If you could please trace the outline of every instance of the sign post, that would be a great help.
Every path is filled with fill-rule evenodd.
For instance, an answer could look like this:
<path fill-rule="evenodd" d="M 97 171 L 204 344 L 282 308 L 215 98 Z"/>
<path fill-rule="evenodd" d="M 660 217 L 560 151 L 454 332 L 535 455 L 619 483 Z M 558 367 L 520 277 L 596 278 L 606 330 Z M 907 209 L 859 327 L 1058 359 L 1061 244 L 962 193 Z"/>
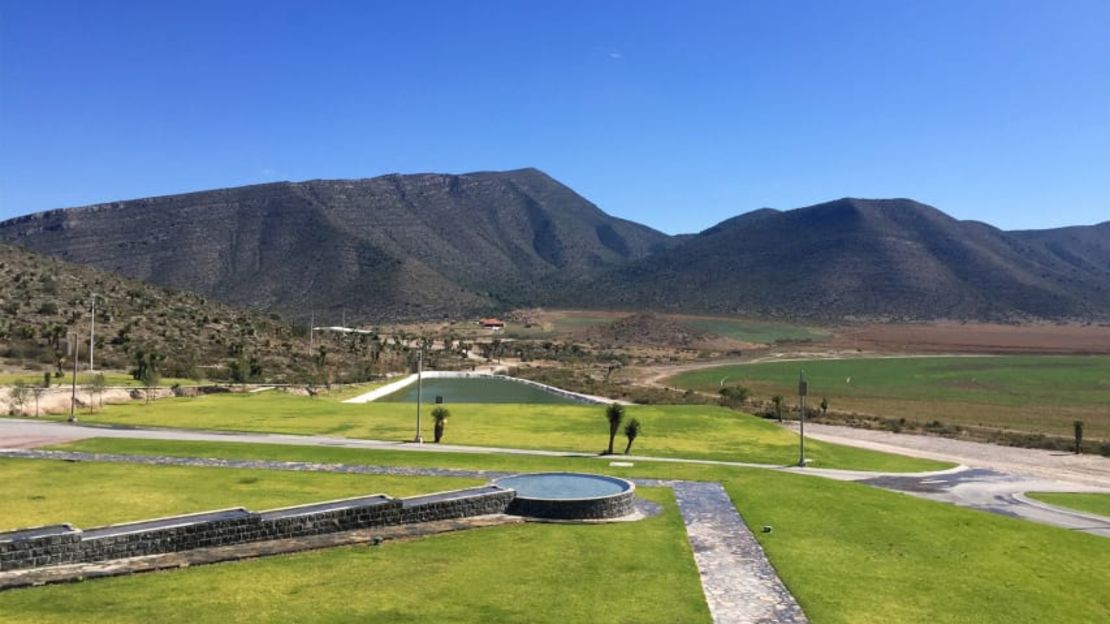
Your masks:
<path fill-rule="evenodd" d="M 804 370 L 800 370 L 798 392 L 800 400 L 800 450 L 799 467 L 806 467 L 804 428 L 806 416 L 806 409 L 805 402 L 808 389 L 804 374 Z"/>

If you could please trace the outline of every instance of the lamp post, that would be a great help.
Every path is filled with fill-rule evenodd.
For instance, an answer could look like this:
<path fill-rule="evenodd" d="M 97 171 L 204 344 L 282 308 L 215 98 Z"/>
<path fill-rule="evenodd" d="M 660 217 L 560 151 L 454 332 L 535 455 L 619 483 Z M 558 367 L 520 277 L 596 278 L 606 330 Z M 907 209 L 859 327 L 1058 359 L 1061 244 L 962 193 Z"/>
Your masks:
<path fill-rule="evenodd" d="M 89 347 L 89 373 L 91 374 L 94 370 L 94 345 L 95 327 L 96 305 L 97 293 L 91 293 L 91 317 L 90 324 Z"/>
<path fill-rule="evenodd" d="M 799 467 L 806 467 L 804 436 L 804 428 L 806 416 L 806 410 L 805 403 L 807 392 L 807 384 L 804 374 L 804 370 L 801 370 L 799 376 L 799 383 L 798 390 L 800 401 L 800 450 Z"/>
<path fill-rule="evenodd" d="M 423 350 L 418 352 L 417 390 L 416 430 L 416 434 L 414 442 L 422 444 L 423 440 L 421 432 L 421 415 L 422 393 L 422 370 Z"/>
<path fill-rule="evenodd" d="M 73 368 L 71 388 L 71 402 L 70 411 L 68 419 L 68 423 L 76 423 L 77 419 L 75 410 L 76 398 L 76 381 L 78 369 L 79 349 L 81 340 L 79 334 L 75 331 L 73 335 L 73 351 L 72 356 L 73 364 Z"/>

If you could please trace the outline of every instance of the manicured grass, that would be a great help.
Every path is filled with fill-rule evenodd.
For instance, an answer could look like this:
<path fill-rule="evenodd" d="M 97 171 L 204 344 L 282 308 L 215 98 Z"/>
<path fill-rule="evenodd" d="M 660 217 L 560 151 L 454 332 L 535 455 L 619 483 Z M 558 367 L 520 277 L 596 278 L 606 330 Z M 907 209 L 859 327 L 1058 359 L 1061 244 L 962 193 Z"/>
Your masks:
<path fill-rule="evenodd" d="M 663 515 L 631 524 L 577 525 L 529 523 L 462 532 L 408 541 L 388 542 L 377 548 L 352 547 L 181 570 L 0 593 L 0 622 L 393 622 L 709 622 L 696 569 L 672 495 L 667 490 L 640 489 L 640 495 L 664 505 Z"/>
<path fill-rule="evenodd" d="M 813 622 L 863 624 L 897 622 L 946 623 L 1101 622 L 1110 620 L 1110 540 L 854 484 L 795 474 L 721 466 L 639 462 L 631 468 L 611 468 L 598 459 L 406 452 L 304 447 L 101 439 L 71 443 L 67 448 L 117 452 L 243 457 L 346 463 L 421 465 L 513 471 L 556 470 L 588 470 L 631 477 L 691 479 L 722 482 L 772 561 Z M 72 599 L 91 610 L 94 591 L 88 587 L 46 588 L 0 595 L 0 613 L 14 613 L 24 617 L 59 613 Z M 503 606 L 501 576 L 482 567 L 492 582 L 480 590 L 470 585 L 469 610 L 486 619 L 516 620 L 515 614 L 488 612 L 488 604 Z M 144 604 L 132 595 L 149 596 L 136 577 L 98 594 L 110 604 Z M 594 572 L 568 563 L 556 585 L 577 594 L 579 577 Z M 622 583 L 625 592 L 645 600 L 668 586 Z M 462 556 L 457 567 L 448 566 L 448 578 L 470 578 L 469 570 L 484 562 Z M 631 549 L 652 547 L 638 539 L 638 524 L 615 526 L 613 530 L 636 541 Z M 544 563 L 558 556 L 541 543 L 531 542 L 531 559 Z M 625 570 L 606 550 L 604 567 L 617 582 L 626 578 Z M 240 585 L 231 584 L 222 599 L 226 605 L 235 605 Z M 539 617 L 563 616 L 560 601 Z M 399 608 L 392 616 L 403 622 L 410 612 Z M 487 554 L 505 566 L 501 552 Z M 758 532 L 762 524 L 775 527 L 772 533 Z M 331 594 L 325 594 L 320 609 L 327 608 Z M 646 621 L 687 621 L 663 617 Z M 515 574 L 529 567 L 516 562 Z M 394 591 L 379 584 L 374 591 Z M 483 604 L 474 594 L 489 596 Z M 622 621 L 642 621 L 646 618 L 630 617 Z M 609 617 L 608 607 L 597 617 Z"/>
<path fill-rule="evenodd" d="M 774 533 L 757 535 L 774 565 L 814 622 L 854 624 L 901 622 L 941 623 L 1110 622 L 1110 540 L 993 514 L 938 503 L 849 483 L 820 481 L 789 474 L 771 473 L 727 479 L 724 485 L 751 527 L 773 525 Z"/>
<path fill-rule="evenodd" d="M 253 394 L 227 394 L 108 406 L 98 413 L 81 416 L 83 422 L 261 432 L 332 435 L 383 440 L 411 440 L 414 434 L 415 405 L 392 403 L 345 404 L 273 392 Z M 639 419 L 644 428 L 633 449 L 637 454 L 777 464 L 796 463 L 798 438 L 795 434 L 767 421 L 714 406 L 629 406 L 626 417 Z M 448 404 L 451 413 L 444 441 L 453 444 L 592 452 L 604 451 L 609 437 L 603 406 L 490 404 Z M 811 441 L 807 443 L 807 454 L 815 466 L 891 471 L 920 471 L 949 467 L 942 463 Z M 422 422 L 426 439 L 431 437 L 432 423 L 427 409 Z"/>
<path fill-rule="evenodd" d="M 485 483 L 480 479 L 473 479 L 283 472 L 279 471 L 193 467 L 130 465 L 93 462 L 74 463 L 54 460 L 0 459 L 0 501 L 0 530 L 67 522 L 81 528 L 179 514 L 242 506 L 256 511 L 296 504 L 381 493 L 399 497 L 465 487 Z"/>
<path fill-rule="evenodd" d="M 1051 492 L 1033 492 L 1027 493 L 1029 497 L 1052 505 L 1069 508 L 1089 513 L 1110 517 L 1110 494 L 1100 493 L 1073 493 Z"/>
<path fill-rule="evenodd" d="M 1110 356 L 1006 356 L 982 357 L 869 358 L 796 362 L 773 362 L 710 368 L 676 375 L 668 384 L 715 393 L 722 383 L 748 385 L 760 399 L 781 393 L 794 405 L 799 369 L 804 369 L 808 380 L 811 405 L 827 397 L 833 410 L 868 412 L 894 418 L 903 417 L 924 422 L 989 426 L 1065 436 L 1071 436 L 1074 420 L 1084 420 L 1088 439 L 1110 439 Z"/>
<path fill-rule="evenodd" d="M 818 340 L 827 337 L 829 332 L 819 329 L 795 325 L 725 318 L 703 317 L 679 317 L 682 323 L 691 327 L 743 342 L 770 344 L 780 341 Z"/>

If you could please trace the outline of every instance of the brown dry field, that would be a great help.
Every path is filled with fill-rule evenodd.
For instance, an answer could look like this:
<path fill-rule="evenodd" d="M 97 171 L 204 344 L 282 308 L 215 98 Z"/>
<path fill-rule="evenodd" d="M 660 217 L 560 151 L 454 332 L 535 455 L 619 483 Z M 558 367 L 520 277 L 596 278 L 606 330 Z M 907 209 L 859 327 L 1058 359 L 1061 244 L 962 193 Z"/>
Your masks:
<path fill-rule="evenodd" d="M 1110 354 L 1110 325 L 1053 325 L 1045 324 L 1023 325 L 938 323 L 917 325 L 872 325 L 836 328 L 834 336 L 821 344 L 833 348 L 847 348 L 910 353 L 977 353 L 1080 354 L 1101 355 Z"/>

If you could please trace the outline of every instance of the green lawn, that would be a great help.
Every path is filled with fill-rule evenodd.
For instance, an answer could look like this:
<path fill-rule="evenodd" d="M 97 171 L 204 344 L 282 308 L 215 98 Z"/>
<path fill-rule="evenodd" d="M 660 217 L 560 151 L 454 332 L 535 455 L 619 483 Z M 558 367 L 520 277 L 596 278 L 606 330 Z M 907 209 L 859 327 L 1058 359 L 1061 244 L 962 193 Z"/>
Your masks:
<path fill-rule="evenodd" d="M 270 391 L 256 394 L 225 394 L 108 406 L 98 413 L 80 416 L 82 422 L 242 431 L 329 435 L 388 440 L 411 440 L 414 434 L 415 405 L 394 403 L 346 404 Z M 797 462 L 797 435 L 767 421 L 714 406 L 629 406 L 626 417 L 640 419 L 644 429 L 633 450 L 645 455 L 781 464 Z M 444 441 L 453 444 L 592 452 L 604 451 L 609 437 L 603 406 L 559 405 L 449 404 L 451 412 Z M 814 466 L 894 471 L 918 471 L 945 468 L 947 464 L 812 441 L 807 443 L 807 454 Z M 425 438 L 431 438 L 432 421 L 427 410 L 422 421 Z"/>
<path fill-rule="evenodd" d="M 1075 419 L 1086 422 L 1086 436 L 1093 439 L 1110 439 L 1110 356 L 1008 356 L 984 357 L 868 358 L 795 362 L 773 362 L 710 368 L 676 375 L 667 384 L 715 393 L 722 383 L 748 385 L 760 399 L 781 393 L 794 405 L 799 369 L 805 369 L 812 404 L 827 396 L 831 409 L 864 412 L 929 422 L 936 419 L 947 424 L 977 425 L 1070 436 Z"/>
<path fill-rule="evenodd" d="M 1033 492 L 1027 493 L 1028 497 L 1053 505 L 1110 517 L 1110 494 L 1100 493 L 1074 493 L 1052 492 Z"/>
<path fill-rule="evenodd" d="M 693 328 L 709 332 L 743 342 L 768 344 L 783 341 L 818 340 L 828 337 L 829 331 L 796 325 L 725 318 L 703 317 L 680 317 L 680 322 Z"/>
<path fill-rule="evenodd" d="M 87 439 L 66 448 L 116 452 L 242 457 L 328 462 L 439 466 L 520 471 L 545 470 L 590 470 L 626 476 L 721 481 L 790 589 L 814 623 L 883 624 L 894 622 L 949 623 L 1110 622 L 1110 540 L 855 484 L 765 470 L 703 465 L 640 463 L 630 468 L 611 468 L 599 459 L 428 453 L 256 445 Z M 529 584 L 520 590 L 507 580 L 522 574 L 529 580 L 569 550 L 576 557 L 599 555 L 592 565 L 568 564 L 545 583 L 613 608 L 583 605 L 576 599 L 542 611 L 536 617 L 572 621 L 697 621 L 705 615 L 689 606 L 687 615 L 619 618 L 618 602 L 632 595 L 637 602 L 688 597 L 693 591 L 673 592 L 669 582 L 649 583 L 637 574 L 658 556 L 668 568 L 691 564 L 675 554 L 673 542 L 659 555 L 650 554 L 659 545 L 636 524 L 608 526 L 611 533 L 595 543 L 585 531 L 566 541 L 541 541 L 525 525 L 520 541 L 530 545 L 518 560 L 510 548 L 449 548 L 438 538 L 419 542 L 425 549 L 450 553 L 428 570 L 405 567 L 376 568 L 374 591 L 330 593 L 328 583 L 314 584 L 316 573 L 345 589 L 350 587 L 329 571 L 351 561 L 339 551 L 312 555 L 314 564 L 294 562 L 295 557 L 76 585 L 0 593 L 0 611 L 15 621 L 69 619 L 92 612 L 107 614 L 113 604 L 125 613 L 117 621 L 159 619 L 163 609 L 175 618 L 178 605 L 204 594 L 196 608 L 197 619 L 248 619 L 238 604 L 254 605 L 266 583 L 252 584 L 236 571 L 256 565 L 266 579 L 277 577 L 274 596 L 295 595 L 289 609 L 301 609 L 300 598 L 312 602 L 324 620 L 333 613 L 334 603 L 349 600 L 357 619 L 400 621 L 520 621 L 520 612 L 501 611 L 538 589 Z M 364 606 L 413 583 L 426 595 L 418 577 L 466 606 L 446 614 L 432 609 L 453 608 L 401 595 L 388 615 Z M 497 530 L 450 537 L 477 540 L 507 533 Z M 627 551 L 647 557 L 635 567 L 622 563 Z M 603 583 L 605 599 L 593 592 L 595 583 Z M 192 591 L 197 586 L 222 588 L 217 592 Z M 285 616 L 264 610 L 259 613 L 280 621 Z M 305 612 L 295 611 L 289 620 L 306 619 Z M 772 533 L 757 532 L 762 524 L 775 527 Z M 361 568 L 352 563 L 353 574 L 361 578 Z M 425 563 L 423 559 L 405 559 L 408 564 Z"/>
<path fill-rule="evenodd" d="M 710 621 L 682 522 L 669 490 L 639 489 L 639 495 L 664 505 L 664 514 L 632 524 L 578 525 L 529 523 L 462 532 L 406 541 L 388 542 L 377 548 L 349 547 L 180 570 L 0 593 L 0 622 L 220 622 L 692 622 Z"/>
<path fill-rule="evenodd" d="M 283 472 L 279 471 L 166 466 L 145 466 L 92 462 L 75 463 L 49 460 L 0 459 L 0 498 L 4 503 L 0 510 L 0 530 L 67 522 L 82 528 L 114 523 L 241 506 L 256 511 L 296 504 L 381 493 L 399 497 L 466 487 L 485 483 L 480 479 L 471 479 Z"/>

